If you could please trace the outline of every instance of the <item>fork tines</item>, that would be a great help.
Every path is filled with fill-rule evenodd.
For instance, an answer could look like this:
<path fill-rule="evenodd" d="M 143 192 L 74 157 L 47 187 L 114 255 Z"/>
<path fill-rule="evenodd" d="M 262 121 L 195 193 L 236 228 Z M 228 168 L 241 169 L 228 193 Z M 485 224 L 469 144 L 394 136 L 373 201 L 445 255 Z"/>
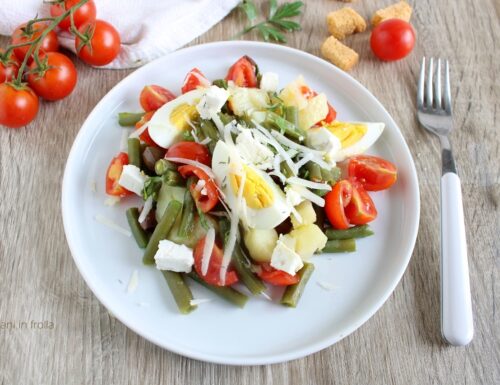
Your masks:
<path fill-rule="evenodd" d="M 429 60 L 427 75 L 426 77 L 426 58 L 423 57 L 418 85 L 417 102 L 417 106 L 419 109 L 440 110 L 444 110 L 451 115 L 451 93 L 450 88 L 449 65 L 448 60 L 444 61 L 444 93 L 442 92 L 441 77 L 441 58 L 437 59 L 436 69 L 434 71 L 434 60 L 431 56 Z"/>

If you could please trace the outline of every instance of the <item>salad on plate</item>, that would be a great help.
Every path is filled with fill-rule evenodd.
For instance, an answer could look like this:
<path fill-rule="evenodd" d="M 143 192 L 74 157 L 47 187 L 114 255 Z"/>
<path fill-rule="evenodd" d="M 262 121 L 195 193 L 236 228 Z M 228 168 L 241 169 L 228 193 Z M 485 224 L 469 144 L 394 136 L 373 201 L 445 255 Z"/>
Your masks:
<path fill-rule="evenodd" d="M 280 90 L 278 73 L 262 72 L 250 57 L 243 56 L 230 67 L 225 78 L 209 81 L 198 68 L 192 69 L 186 76 L 179 96 L 158 85 L 146 85 L 139 96 L 144 113 L 119 113 L 119 125 L 136 127 L 127 138 L 126 149 L 112 159 L 106 173 L 106 193 L 117 200 L 135 196 L 143 201 L 125 212 L 132 233 L 139 247 L 144 249 L 143 263 L 156 266 L 163 274 L 181 313 L 189 313 L 197 307 L 188 283 L 194 280 L 233 304 L 243 307 L 251 294 L 271 298 L 265 293 L 269 285 L 284 287 L 279 303 L 292 307 L 296 307 L 314 269 L 311 258 L 314 254 L 356 251 L 356 239 L 373 235 L 367 224 L 376 219 L 377 211 L 369 192 L 387 189 L 397 181 L 397 169 L 390 161 L 363 153 L 382 135 L 384 124 L 377 122 L 342 122 L 336 120 L 336 112 L 325 95 L 310 88 L 301 75 Z"/>

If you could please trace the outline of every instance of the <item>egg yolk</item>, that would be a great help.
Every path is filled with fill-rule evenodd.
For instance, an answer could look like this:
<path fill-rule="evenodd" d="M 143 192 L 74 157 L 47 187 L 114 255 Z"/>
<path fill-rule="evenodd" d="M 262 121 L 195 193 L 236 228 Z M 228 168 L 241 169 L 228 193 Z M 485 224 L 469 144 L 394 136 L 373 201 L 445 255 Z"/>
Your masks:
<path fill-rule="evenodd" d="M 254 170 L 249 167 L 244 165 L 243 168 L 246 175 L 245 182 L 243 189 L 243 196 L 248 207 L 255 209 L 259 209 L 266 208 L 272 205 L 274 200 L 274 192 L 260 175 L 257 174 Z M 235 195 L 237 195 L 239 191 L 242 177 L 240 175 L 230 174 L 229 177 L 231 186 Z"/>
<path fill-rule="evenodd" d="M 188 103 L 183 103 L 173 109 L 170 115 L 170 120 L 171 124 L 178 128 L 180 130 L 184 130 L 190 127 L 188 120 L 193 120 L 197 118 L 199 114 L 195 106 L 187 104 Z"/>
<path fill-rule="evenodd" d="M 354 144 L 358 142 L 366 134 L 367 130 L 366 125 L 362 124 L 347 123 L 339 122 L 334 122 L 325 126 L 329 131 L 339 139 L 343 148 L 349 147 Z"/>

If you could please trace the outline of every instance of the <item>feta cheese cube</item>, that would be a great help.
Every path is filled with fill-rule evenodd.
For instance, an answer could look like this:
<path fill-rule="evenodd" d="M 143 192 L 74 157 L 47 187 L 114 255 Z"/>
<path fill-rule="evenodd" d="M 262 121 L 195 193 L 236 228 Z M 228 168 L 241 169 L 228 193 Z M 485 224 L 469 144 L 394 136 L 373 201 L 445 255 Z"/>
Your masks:
<path fill-rule="evenodd" d="M 167 270 L 177 272 L 182 272 L 189 273 L 191 270 L 194 263 L 193 251 L 185 245 L 180 245 L 168 240 L 161 240 L 158 249 L 154 257 L 157 269 L 162 270 Z"/>
<path fill-rule="evenodd" d="M 257 165 L 265 165 L 269 167 L 271 166 L 274 158 L 274 154 L 268 147 L 264 145 L 254 138 L 250 130 L 242 130 L 240 134 L 236 137 L 236 147 L 240 155 L 248 162 Z"/>
<path fill-rule="evenodd" d="M 276 92 L 278 88 L 279 84 L 279 79 L 278 74 L 277 74 L 273 72 L 266 72 L 262 75 L 260 83 L 260 89 L 264 90 L 268 92 Z"/>
<path fill-rule="evenodd" d="M 311 147 L 318 150 L 325 151 L 327 159 L 335 159 L 335 155 L 342 149 L 342 145 L 339 139 L 325 127 L 314 127 L 307 130 L 306 144 Z"/>
<path fill-rule="evenodd" d="M 140 196 L 142 195 L 142 191 L 144 187 L 144 184 L 147 178 L 136 165 L 125 165 L 123 168 L 122 173 L 118 182 L 118 184 L 126 189 L 135 193 Z"/>
<path fill-rule="evenodd" d="M 211 117 L 221 111 L 222 108 L 226 102 L 229 97 L 229 92 L 222 88 L 212 85 L 204 92 L 199 102 L 196 107 L 202 119 L 211 119 Z"/>
<path fill-rule="evenodd" d="M 291 205 L 292 206 L 296 206 L 303 202 L 305 199 L 294 189 L 294 185 L 287 185 L 285 188 L 286 197 L 287 203 Z"/>
<path fill-rule="evenodd" d="M 286 235 L 281 235 L 273 251 L 270 265 L 276 269 L 283 271 L 291 275 L 295 275 L 297 271 L 299 271 L 303 267 L 303 263 L 301 257 L 294 251 L 295 245 L 295 240 L 293 237 Z"/>

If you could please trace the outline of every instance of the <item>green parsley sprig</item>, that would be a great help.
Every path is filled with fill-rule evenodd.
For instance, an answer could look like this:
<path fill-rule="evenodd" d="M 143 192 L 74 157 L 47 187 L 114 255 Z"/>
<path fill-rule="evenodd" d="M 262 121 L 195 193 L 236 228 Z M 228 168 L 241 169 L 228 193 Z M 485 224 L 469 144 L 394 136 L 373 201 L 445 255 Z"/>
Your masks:
<path fill-rule="evenodd" d="M 257 31 L 265 41 L 274 41 L 286 43 L 285 32 L 293 32 L 301 29 L 300 24 L 289 19 L 298 16 L 302 13 L 302 8 L 305 4 L 301 1 L 287 2 L 278 6 L 277 0 L 269 0 L 269 13 L 266 19 L 260 22 L 256 23 L 256 21 L 259 17 L 259 11 L 253 0 L 244 0 L 239 6 L 246 16 L 249 24 L 246 28 L 235 36 L 235 38 L 239 37 L 253 30 Z"/>

